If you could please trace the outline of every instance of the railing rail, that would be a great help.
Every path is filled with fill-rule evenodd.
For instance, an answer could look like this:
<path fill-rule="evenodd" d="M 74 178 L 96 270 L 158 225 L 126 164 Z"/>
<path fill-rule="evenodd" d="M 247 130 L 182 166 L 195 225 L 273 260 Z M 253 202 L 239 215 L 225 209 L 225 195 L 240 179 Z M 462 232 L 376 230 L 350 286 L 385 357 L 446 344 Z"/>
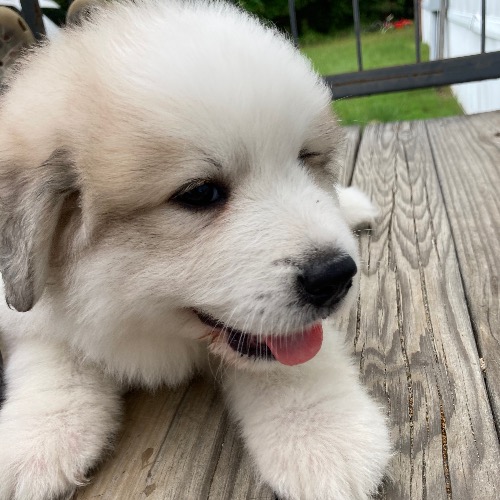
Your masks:
<path fill-rule="evenodd" d="M 359 0 L 352 0 L 354 29 L 355 33 L 358 71 L 326 76 L 325 79 L 332 90 L 333 97 L 336 99 L 415 89 L 500 78 L 500 51 L 486 53 L 486 0 L 481 0 L 481 39 L 480 52 L 475 55 L 443 59 L 443 50 L 439 51 L 439 60 L 427 62 L 421 62 L 421 0 L 414 0 L 415 56 L 415 63 L 406 65 L 367 70 L 363 68 Z M 444 24 L 448 0 L 440 0 L 440 22 L 441 42 L 444 38 Z M 295 9 L 294 1 L 290 0 L 289 7 Z M 293 16 L 296 22 L 295 11 Z"/>
<path fill-rule="evenodd" d="M 469 56 L 397 66 L 325 76 L 325 80 L 331 89 L 333 98 L 337 99 L 364 96 L 391 92 L 409 90 L 491 79 L 500 77 L 500 51 Z"/>

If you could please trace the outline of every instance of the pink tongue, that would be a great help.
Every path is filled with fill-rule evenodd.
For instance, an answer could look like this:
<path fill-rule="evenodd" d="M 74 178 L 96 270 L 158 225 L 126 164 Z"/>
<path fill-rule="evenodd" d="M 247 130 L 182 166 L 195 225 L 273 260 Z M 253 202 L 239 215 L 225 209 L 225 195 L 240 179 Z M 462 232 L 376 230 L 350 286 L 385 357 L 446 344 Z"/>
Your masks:
<path fill-rule="evenodd" d="M 265 338 L 265 342 L 276 359 L 276 360 L 285 365 L 291 366 L 304 363 L 311 359 L 317 354 L 321 347 L 323 338 L 322 323 L 317 323 L 308 329 L 291 336 L 269 337 Z"/>

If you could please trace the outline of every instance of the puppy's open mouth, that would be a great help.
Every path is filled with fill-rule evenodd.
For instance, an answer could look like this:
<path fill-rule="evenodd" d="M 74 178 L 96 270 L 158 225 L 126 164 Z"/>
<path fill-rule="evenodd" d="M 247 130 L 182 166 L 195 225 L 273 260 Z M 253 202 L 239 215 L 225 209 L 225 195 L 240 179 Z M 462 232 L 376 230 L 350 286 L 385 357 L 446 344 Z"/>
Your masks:
<path fill-rule="evenodd" d="M 296 333 L 279 336 L 254 335 L 250 333 L 246 333 L 225 324 L 208 314 L 194 310 L 198 317 L 204 324 L 212 328 L 211 335 L 214 341 L 226 343 L 230 348 L 241 356 L 270 361 L 276 360 L 285 365 L 291 366 L 303 363 L 313 358 L 320 350 L 323 338 L 322 323 L 318 322 Z"/>

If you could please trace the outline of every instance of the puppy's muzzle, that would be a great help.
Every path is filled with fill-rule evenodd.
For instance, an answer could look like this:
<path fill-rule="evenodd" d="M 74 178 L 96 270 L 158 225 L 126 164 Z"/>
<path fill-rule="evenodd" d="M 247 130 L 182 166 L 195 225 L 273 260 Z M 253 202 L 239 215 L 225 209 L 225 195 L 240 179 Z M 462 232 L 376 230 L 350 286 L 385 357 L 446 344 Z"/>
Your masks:
<path fill-rule="evenodd" d="M 350 256 L 335 254 L 317 256 L 310 260 L 303 266 L 302 271 L 297 278 L 297 285 L 300 294 L 307 303 L 319 308 L 331 308 L 344 298 L 352 285 L 353 278 L 357 272 L 357 267 L 354 261 Z"/>

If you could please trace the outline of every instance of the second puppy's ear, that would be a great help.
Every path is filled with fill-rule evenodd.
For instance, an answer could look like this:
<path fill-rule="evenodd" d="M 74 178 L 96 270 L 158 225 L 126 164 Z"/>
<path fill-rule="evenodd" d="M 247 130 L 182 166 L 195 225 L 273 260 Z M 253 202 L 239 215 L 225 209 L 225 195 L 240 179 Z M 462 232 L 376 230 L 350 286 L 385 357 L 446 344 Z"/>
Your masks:
<path fill-rule="evenodd" d="M 77 190 L 76 174 L 68 152 L 58 149 L 42 164 L 34 168 L 17 168 L 0 164 L 0 269 L 5 287 L 5 294 L 8 305 L 21 312 L 30 310 L 43 293 L 47 277 L 51 247 L 62 204 L 68 194 Z"/>
<path fill-rule="evenodd" d="M 347 223 L 351 229 L 367 228 L 372 227 L 379 213 L 378 208 L 373 204 L 365 193 L 354 187 L 345 187 L 337 186 L 337 190 L 341 211 Z"/>

